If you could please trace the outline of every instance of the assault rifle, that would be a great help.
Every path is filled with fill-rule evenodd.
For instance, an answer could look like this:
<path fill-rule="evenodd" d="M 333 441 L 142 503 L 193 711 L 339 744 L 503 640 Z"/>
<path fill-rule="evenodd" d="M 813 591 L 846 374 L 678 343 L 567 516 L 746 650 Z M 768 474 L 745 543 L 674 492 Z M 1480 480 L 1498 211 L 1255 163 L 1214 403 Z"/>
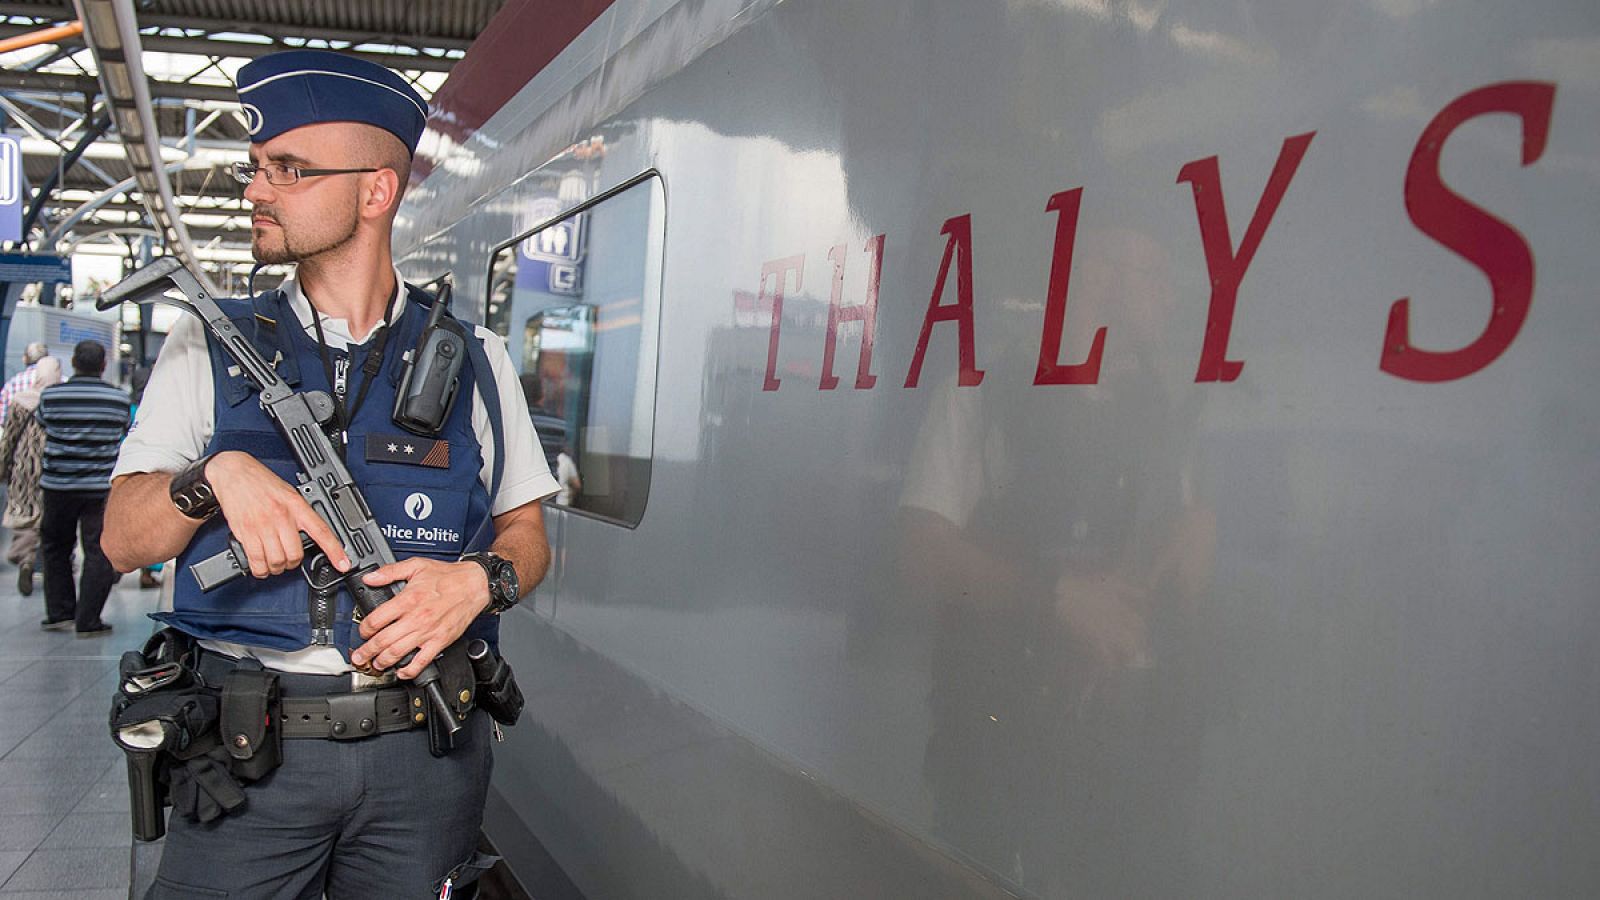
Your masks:
<path fill-rule="evenodd" d="M 164 256 L 103 293 L 96 306 L 103 311 L 125 302 L 142 303 L 164 301 L 199 316 L 243 375 L 259 390 L 260 404 L 298 460 L 299 492 L 323 521 L 334 531 L 352 564 L 348 572 L 340 573 L 313 542 L 302 533 L 308 556 L 301 568 L 315 598 L 330 599 L 341 586 L 353 596 L 358 618 L 367 615 L 405 588 L 402 581 L 379 587 L 366 586 L 362 576 L 397 560 L 328 432 L 336 417 L 333 398 L 324 391 L 293 391 L 177 258 Z M 445 696 L 437 663 L 431 662 L 413 681 L 426 695 L 431 748 L 436 756 L 447 752 L 463 726 Z M 189 567 L 202 590 L 209 590 L 245 574 L 249 570 L 245 551 L 231 537 L 229 549 Z M 175 285 L 186 297 L 181 302 L 165 295 Z M 397 665 L 404 668 L 415 655 L 415 650 Z"/>

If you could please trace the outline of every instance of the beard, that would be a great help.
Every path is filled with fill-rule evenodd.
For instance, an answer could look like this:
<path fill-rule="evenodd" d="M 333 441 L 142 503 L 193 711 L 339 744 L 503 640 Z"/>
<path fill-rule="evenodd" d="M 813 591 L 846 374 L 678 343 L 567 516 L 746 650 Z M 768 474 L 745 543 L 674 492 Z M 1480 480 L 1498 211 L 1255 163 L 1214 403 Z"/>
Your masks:
<path fill-rule="evenodd" d="M 355 236 L 360 218 L 354 209 L 349 210 L 348 219 L 341 223 L 328 223 L 312 233 L 291 232 L 270 210 L 257 209 L 257 211 L 278 223 L 276 240 L 271 240 L 271 230 L 259 228 L 252 229 L 252 254 L 259 263 L 274 264 L 299 263 L 342 247 Z"/>

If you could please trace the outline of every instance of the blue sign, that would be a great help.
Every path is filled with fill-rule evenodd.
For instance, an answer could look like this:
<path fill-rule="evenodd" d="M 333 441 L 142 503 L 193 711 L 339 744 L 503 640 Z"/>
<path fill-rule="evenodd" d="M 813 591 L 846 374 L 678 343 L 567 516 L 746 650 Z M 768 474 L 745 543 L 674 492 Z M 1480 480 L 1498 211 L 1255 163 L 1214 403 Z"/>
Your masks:
<path fill-rule="evenodd" d="M 524 239 L 518 247 L 519 260 L 516 281 L 519 288 L 566 296 L 580 296 L 583 292 L 583 264 L 586 253 L 586 212 L 554 223 Z"/>
<path fill-rule="evenodd" d="M 111 348 L 109 338 L 104 327 L 99 327 L 98 323 L 89 325 L 64 319 L 58 322 L 58 331 L 54 343 L 65 345 L 75 345 L 86 340 L 92 340 L 106 346 L 109 352 Z"/>
<path fill-rule="evenodd" d="M 70 258 L 49 254 L 0 253 L 0 282 L 23 283 L 72 283 L 72 272 Z"/>
<path fill-rule="evenodd" d="M 21 229 L 24 202 L 26 198 L 20 143 L 13 137 L 0 135 L 0 241 L 18 242 L 22 239 Z"/>

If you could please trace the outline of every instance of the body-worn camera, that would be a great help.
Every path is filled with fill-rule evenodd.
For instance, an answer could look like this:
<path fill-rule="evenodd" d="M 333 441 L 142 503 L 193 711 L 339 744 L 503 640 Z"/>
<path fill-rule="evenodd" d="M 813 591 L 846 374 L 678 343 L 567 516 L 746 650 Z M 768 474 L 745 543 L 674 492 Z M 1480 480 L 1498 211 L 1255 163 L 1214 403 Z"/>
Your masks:
<path fill-rule="evenodd" d="M 444 319 L 452 289 L 447 280 L 441 287 L 416 347 L 405 354 L 403 372 L 392 416 L 394 423 L 411 432 L 428 437 L 436 437 L 442 429 L 459 391 L 461 370 L 467 355 L 466 338 L 457 322 Z"/>

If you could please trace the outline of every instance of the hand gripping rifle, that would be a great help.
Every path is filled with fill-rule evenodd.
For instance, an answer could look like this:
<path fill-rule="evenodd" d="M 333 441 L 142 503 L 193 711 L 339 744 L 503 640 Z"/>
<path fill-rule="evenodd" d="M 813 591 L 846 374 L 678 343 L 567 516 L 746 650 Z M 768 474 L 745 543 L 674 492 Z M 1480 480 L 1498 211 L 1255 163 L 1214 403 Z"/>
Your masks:
<path fill-rule="evenodd" d="M 334 400 L 324 391 L 294 392 L 182 264 L 175 257 L 162 257 L 104 292 L 96 307 L 106 310 L 125 302 L 144 303 L 164 300 L 200 317 L 246 378 L 259 390 L 260 404 L 298 460 L 299 492 L 336 535 L 352 563 L 349 572 L 339 573 L 318 547 L 303 535 L 309 555 L 301 569 L 314 595 L 329 597 L 341 586 L 353 596 L 359 620 L 404 589 L 403 581 L 375 588 L 365 584 L 362 576 L 397 560 L 327 431 L 334 418 Z M 462 726 L 443 691 L 438 664 L 430 662 L 413 681 L 426 695 L 431 746 L 436 756 L 448 751 Z M 189 568 L 203 590 L 209 590 L 245 574 L 248 568 L 243 547 L 230 537 L 230 548 Z M 179 302 L 165 295 L 175 285 L 187 300 Z M 397 665 L 404 668 L 415 656 L 415 650 Z"/>

